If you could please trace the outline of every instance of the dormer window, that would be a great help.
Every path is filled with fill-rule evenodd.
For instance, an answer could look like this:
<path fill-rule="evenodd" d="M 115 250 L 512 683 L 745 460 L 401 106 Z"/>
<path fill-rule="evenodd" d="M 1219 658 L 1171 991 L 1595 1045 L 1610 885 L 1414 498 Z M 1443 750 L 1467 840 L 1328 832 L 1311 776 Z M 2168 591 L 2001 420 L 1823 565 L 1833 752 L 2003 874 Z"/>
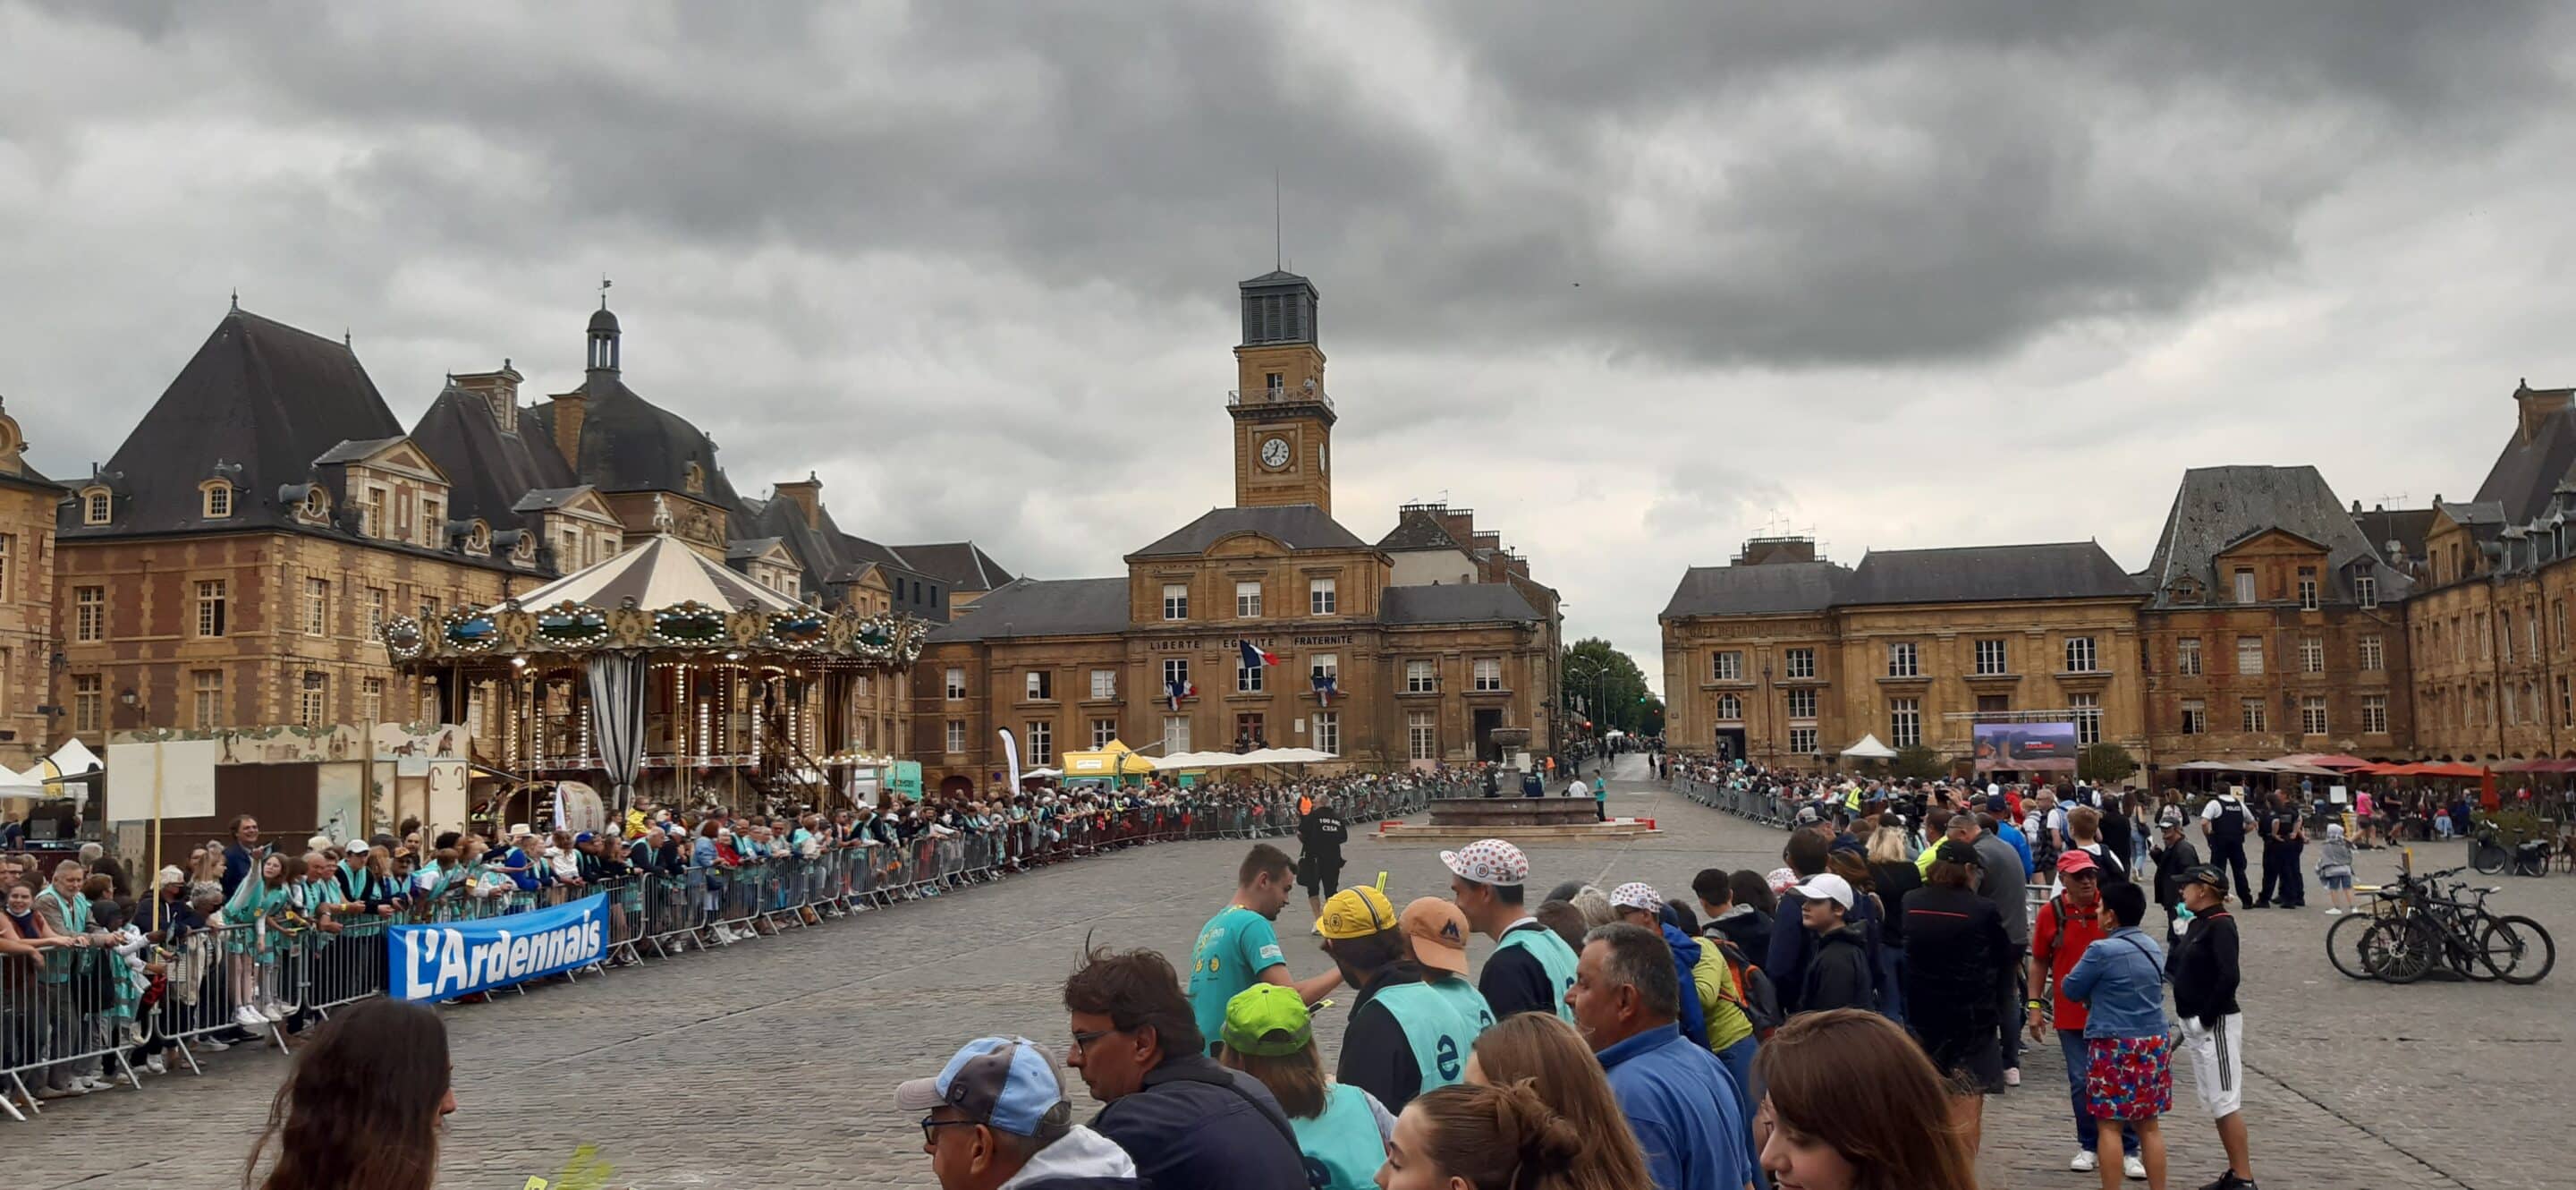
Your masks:
<path fill-rule="evenodd" d="M 467 549 L 469 553 L 480 554 L 489 554 L 491 542 L 491 531 L 487 523 L 478 519 L 473 521 L 467 535 Z"/>
<path fill-rule="evenodd" d="M 83 524 L 96 526 L 110 524 L 112 509 L 112 493 L 104 486 L 92 486 L 81 491 Z"/>
<path fill-rule="evenodd" d="M 2197 604 L 2203 602 L 2203 592 L 2201 584 L 2196 580 L 2184 577 L 2169 588 L 2173 602 L 2181 604 Z"/>
<path fill-rule="evenodd" d="M 329 500 L 327 492 L 317 486 L 308 491 L 301 505 L 301 515 L 308 520 L 319 521 L 327 520 L 329 515 Z"/>
<path fill-rule="evenodd" d="M 204 519 L 212 520 L 227 519 L 233 515 L 233 490 L 229 484 L 220 480 L 206 482 L 202 487 L 202 514 Z"/>
<path fill-rule="evenodd" d="M 684 491 L 692 495 L 699 495 L 705 493 L 705 470 L 699 463 L 691 462 L 684 467 Z"/>
<path fill-rule="evenodd" d="M 513 544 L 512 555 L 515 560 L 523 564 L 532 562 L 534 555 L 534 542 L 532 536 L 522 533 Z"/>

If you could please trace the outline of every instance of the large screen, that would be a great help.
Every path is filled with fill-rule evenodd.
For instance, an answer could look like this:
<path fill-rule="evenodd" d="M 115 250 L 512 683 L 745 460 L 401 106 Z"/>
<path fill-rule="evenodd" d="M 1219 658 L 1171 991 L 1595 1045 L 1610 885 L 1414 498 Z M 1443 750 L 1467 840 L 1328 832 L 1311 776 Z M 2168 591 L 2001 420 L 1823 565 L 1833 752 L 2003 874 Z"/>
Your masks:
<path fill-rule="evenodd" d="M 2076 728 L 2073 722 L 2041 722 L 2033 723 L 1975 723 L 1972 728 L 1975 771 L 2074 771 L 2077 766 Z"/>

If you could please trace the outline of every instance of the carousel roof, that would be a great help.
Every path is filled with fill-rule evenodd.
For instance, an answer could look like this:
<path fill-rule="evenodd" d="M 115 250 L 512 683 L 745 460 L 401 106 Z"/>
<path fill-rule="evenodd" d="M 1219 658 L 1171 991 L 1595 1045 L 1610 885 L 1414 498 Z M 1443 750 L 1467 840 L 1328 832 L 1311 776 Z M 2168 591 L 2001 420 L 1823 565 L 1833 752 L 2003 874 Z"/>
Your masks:
<path fill-rule="evenodd" d="M 796 611 L 801 605 L 704 556 L 677 538 L 666 534 L 655 536 L 640 546 L 515 597 L 518 605 L 529 608 L 550 607 L 566 601 L 602 608 L 616 608 L 631 598 L 636 606 L 646 608 L 670 607 L 693 601 L 712 608 L 733 609 L 747 606 L 770 612 Z"/>

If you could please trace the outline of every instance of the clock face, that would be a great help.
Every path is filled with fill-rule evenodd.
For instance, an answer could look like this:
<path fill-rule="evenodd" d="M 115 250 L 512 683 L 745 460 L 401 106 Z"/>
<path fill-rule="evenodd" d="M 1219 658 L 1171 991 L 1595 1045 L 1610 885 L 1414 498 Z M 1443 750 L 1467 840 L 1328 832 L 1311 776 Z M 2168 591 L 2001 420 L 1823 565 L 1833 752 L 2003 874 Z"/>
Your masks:
<path fill-rule="evenodd" d="M 1290 446 L 1286 439 L 1279 437 L 1270 437 L 1263 442 L 1260 451 L 1260 458 L 1265 466 L 1275 469 L 1282 467 L 1288 462 L 1290 455 Z"/>

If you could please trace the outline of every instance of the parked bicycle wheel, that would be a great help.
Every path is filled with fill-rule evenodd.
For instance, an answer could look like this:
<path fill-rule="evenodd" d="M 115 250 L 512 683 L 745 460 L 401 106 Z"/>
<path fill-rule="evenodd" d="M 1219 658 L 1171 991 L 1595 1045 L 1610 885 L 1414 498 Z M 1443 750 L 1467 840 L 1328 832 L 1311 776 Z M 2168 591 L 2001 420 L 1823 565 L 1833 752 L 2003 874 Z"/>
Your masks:
<path fill-rule="evenodd" d="M 2469 862 L 2478 873 L 2491 875 L 2501 872 L 2510 860 L 2508 851 L 2489 834 L 2473 838 L 2469 847 Z"/>
<path fill-rule="evenodd" d="M 2366 966 L 2364 944 L 2370 926 L 2377 924 L 2377 918 L 2357 914 L 2339 919 L 2325 937 L 2330 960 L 2338 972 L 2351 979 L 2362 980 L 2376 977 Z"/>
<path fill-rule="evenodd" d="M 2440 942 L 2428 924 L 2416 919 L 2386 919 L 2374 922 L 2365 932 L 2360 948 L 2364 970 L 2374 977 L 2393 984 L 2406 984 L 2420 980 L 2428 974 L 2439 957 Z"/>
<path fill-rule="evenodd" d="M 2550 858 L 2546 845 L 2536 845 L 2518 849 L 2514 859 L 2514 867 L 2517 875 L 2529 877 L 2539 877 L 2548 875 Z"/>
<path fill-rule="evenodd" d="M 2546 976 L 2554 966 L 2555 956 L 2554 940 L 2538 922 L 2522 915 L 2493 918 L 2481 935 L 2481 958 L 2497 977 L 2509 983 L 2525 985 L 2535 983 Z"/>

